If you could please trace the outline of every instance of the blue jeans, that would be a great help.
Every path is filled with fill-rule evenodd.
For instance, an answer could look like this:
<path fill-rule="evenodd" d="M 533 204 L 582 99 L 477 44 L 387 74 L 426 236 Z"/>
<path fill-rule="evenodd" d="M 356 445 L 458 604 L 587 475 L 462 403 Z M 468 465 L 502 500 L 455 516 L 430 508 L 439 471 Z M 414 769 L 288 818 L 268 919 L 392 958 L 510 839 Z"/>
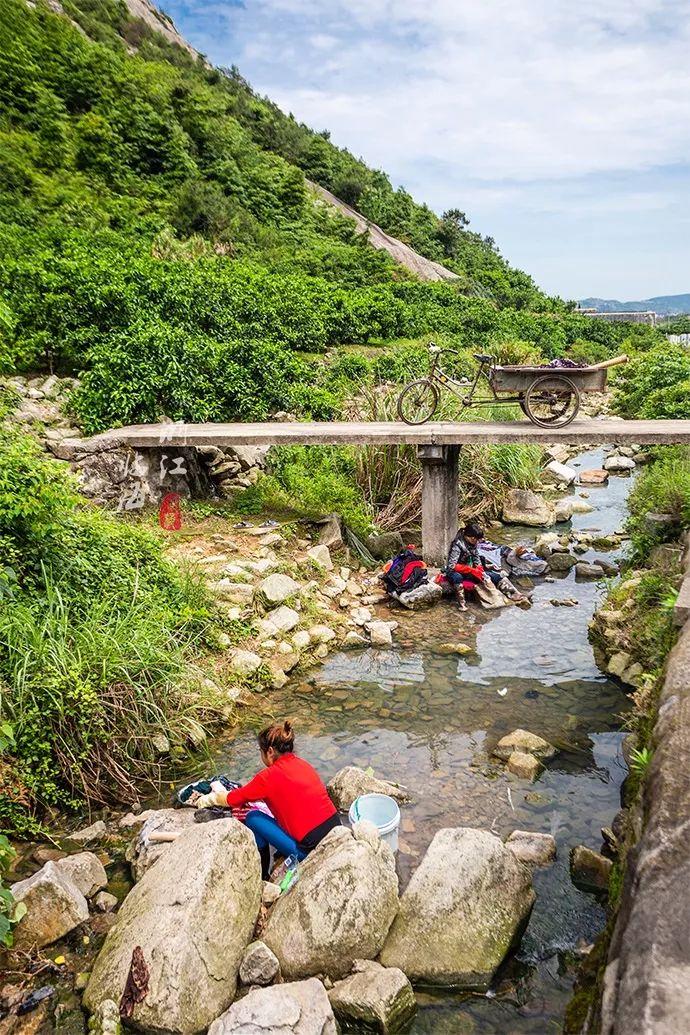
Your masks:
<path fill-rule="evenodd" d="M 477 581 L 472 576 L 466 575 L 452 570 L 446 572 L 447 579 L 454 585 L 461 585 L 464 580 Z M 485 569 L 485 573 L 496 587 L 503 577 L 503 572 L 500 572 L 489 569 Z"/>
<path fill-rule="evenodd" d="M 305 859 L 306 855 L 298 846 L 297 842 L 279 826 L 276 820 L 259 810 L 254 809 L 249 811 L 245 819 L 245 824 L 253 833 L 260 853 L 269 846 L 274 847 L 278 852 L 286 857 L 290 855 L 296 855 L 299 860 Z"/>

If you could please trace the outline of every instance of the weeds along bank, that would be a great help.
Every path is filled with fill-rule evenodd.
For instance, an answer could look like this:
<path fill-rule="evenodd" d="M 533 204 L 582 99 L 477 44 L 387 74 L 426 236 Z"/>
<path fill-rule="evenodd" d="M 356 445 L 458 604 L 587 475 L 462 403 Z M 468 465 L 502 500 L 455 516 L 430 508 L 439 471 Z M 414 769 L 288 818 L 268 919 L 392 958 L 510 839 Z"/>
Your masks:
<path fill-rule="evenodd" d="M 673 830 L 674 810 L 687 819 L 687 803 L 679 799 L 671 805 L 667 796 L 674 779 L 668 768 L 686 770 L 684 759 L 670 752 L 669 729 L 661 729 L 659 703 L 666 681 L 679 679 L 671 653 L 680 635 L 672 614 L 686 565 L 686 539 L 690 524 L 690 454 L 686 447 L 668 447 L 655 450 L 655 460 L 639 477 L 629 499 L 632 552 L 627 573 L 613 587 L 591 623 L 590 636 L 600 667 L 626 683 L 633 702 L 624 749 L 630 772 L 623 786 L 623 808 L 613 823 L 613 843 L 616 854 L 609 886 L 609 925 L 586 962 L 566 1019 L 567 1032 L 614 1032 L 612 1010 L 630 1010 L 633 997 L 647 995 L 640 990 L 648 973 L 650 988 L 658 978 L 653 967 L 642 967 L 636 980 L 628 975 L 624 1003 L 616 1005 L 616 961 L 636 955 L 624 941 L 640 936 L 626 934 L 626 927 L 636 896 L 641 895 L 638 875 L 643 869 L 658 892 L 647 890 L 648 904 L 666 926 L 664 888 L 668 878 L 653 875 L 661 839 L 671 845 L 679 829 Z M 654 825 L 653 843 L 641 868 L 640 855 L 649 823 Z M 656 748 L 663 752 L 663 767 L 650 782 Z M 665 925 L 652 939 L 657 944 L 669 944 Z M 671 824 L 660 832 L 658 815 L 660 810 Z M 659 1018 L 668 1015 L 668 1006 L 658 1004 Z M 682 716 L 669 721 L 682 728 Z M 657 959 L 650 947 L 641 950 Z M 613 960 L 614 968 L 603 975 Z"/>

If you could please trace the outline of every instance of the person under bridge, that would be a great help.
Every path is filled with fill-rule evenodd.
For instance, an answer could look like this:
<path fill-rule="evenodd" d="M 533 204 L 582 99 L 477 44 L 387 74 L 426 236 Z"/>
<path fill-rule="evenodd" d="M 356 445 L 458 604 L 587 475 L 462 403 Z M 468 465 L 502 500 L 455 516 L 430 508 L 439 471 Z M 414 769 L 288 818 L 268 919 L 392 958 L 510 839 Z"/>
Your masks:
<path fill-rule="evenodd" d="M 480 557 L 479 544 L 484 538 L 484 533 L 480 526 L 470 521 L 463 529 L 458 531 L 450 546 L 445 573 L 447 579 L 453 586 L 458 605 L 462 611 L 466 609 L 466 593 L 471 592 L 478 586 L 489 581 L 509 599 L 519 606 L 526 607 L 532 606 L 529 597 L 522 593 L 513 585 L 500 568 Z"/>

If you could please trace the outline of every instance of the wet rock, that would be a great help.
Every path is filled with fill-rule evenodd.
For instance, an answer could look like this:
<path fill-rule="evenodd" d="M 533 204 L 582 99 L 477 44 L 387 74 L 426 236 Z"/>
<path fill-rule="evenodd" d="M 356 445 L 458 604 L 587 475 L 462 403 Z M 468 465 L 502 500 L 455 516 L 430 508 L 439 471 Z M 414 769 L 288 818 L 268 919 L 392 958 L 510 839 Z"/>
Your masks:
<path fill-rule="evenodd" d="M 299 593 L 300 587 L 296 581 L 287 575 L 276 573 L 270 575 L 259 583 L 258 592 L 260 598 L 267 607 L 272 608 L 283 603 L 288 599 Z"/>
<path fill-rule="evenodd" d="M 601 485 L 607 483 L 609 476 L 609 472 L 604 469 L 588 469 L 580 472 L 579 479 L 580 483 L 586 485 Z"/>
<path fill-rule="evenodd" d="M 578 606 L 579 602 L 576 598 L 552 598 L 550 601 L 551 604 L 556 607 L 571 607 Z"/>
<path fill-rule="evenodd" d="M 630 666 L 631 658 L 629 653 L 622 651 L 612 655 L 608 662 L 606 671 L 611 675 L 621 678 L 626 669 Z"/>
<path fill-rule="evenodd" d="M 392 646 L 392 636 L 390 627 L 388 623 L 381 621 L 377 621 L 369 623 L 368 629 L 372 646 L 384 648 Z"/>
<path fill-rule="evenodd" d="M 120 1001 L 130 969 L 134 948 L 139 946 L 150 975 L 149 989 L 142 1001 L 134 1005 L 131 1023 L 139 1029 L 186 1033 L 203 1031 L 234 999 L 240 962 L 251 937 L 259 911 L 262 886 L 258 855 L 252 833 L 236 819 L 203 824 L 195 831 L 188 830 L 168 849 L 164 866 L 151 868 L 127 896 L 95 962 L 84 997 L 84 1005 L 91 1010 L 104 999 Z"/>
<path fill-rule="evenodd" d="M 273 907 L 263 935 L 265 942 L 278 958 L 283 976 L 289 980 L 321 974 L 337 979 L 348 975 L 356 958 L 373 958 L 378 955 L 398 908 L 398 882 L 393 854 L 389 846 L 378 838 L 372 826 L 373 844 L 365 832 L 339 827 L 329 833 L 300 866 L 300 878 L 287 894 L 281 896 Z"/>
<path fill-rule="evenodd" d="M 70 841 L 86 846 L 96 843 L 104 837 L 107 833 L 107 828 L 104 821 L 98 820 L 89 826 L 80 830 L 75 832 L 71 832 L 67 835 Z"/>
<path fill-rule="evenodd" d="M 505 500 L 502 517 L 504 522 L 511 524 L 522 524 L 530 526 L 547 526 L 554 523 L 554 508 L 540 496 L 530 490 L 513 488 L 509 492 Z"/>
<path fill-rule="evenodd" d="M 616 576 L 619 572 L 618 566 L 602 558 L 597 558 L 592 561 L 592 564 L 599 566 L 607 576 Z"/>
<path fill-rule="evenodd" d="M 540 760 L 549 760 L 557 754 L 557 749 L 543 738 L 523 729 L 518 729 L 500 739 L 493 752 L 495 756 L 507 760 L 513 752 L 524 752 L 532 755 Z"/>
<path fill-rule="evenodd" d="M 101 891 L 95 896 L 94 903 L 95 907 L 101 912 L 112 912 L 118 906 L 118 900 L 116 896 L 105 891 Z"/>
<path fill-rule="evenodd" d="M 251 943 L 245 951 L 239 970 L 240 981 L 245 985 L 255 985 L 264 986 L 269 985 L 278 977 L 280 970 L 278 959 L 263 941 L 258 940 Z"/>
<path fill-rule="evenodd" d="M 85 897 L 69 876 L 59 869 L 57 863 L 48 862 L 39 871 L 28 878 L 12 885 L 10 889 L 16 902 L 21 902 L 26 906 L 27 912 L 14 929 L 14 946 L 18 949 L 27 950 L 34 946 L 40 947 L 51 944 L 63 937 L 89 917 L 88 905 Z"/>
<path fill-rule="evenodd" d="M 608 827 L 602 827 L 601 831 L 603 843 L 602 848 L 602 853 L 613 859 L 618 857 L 620 850 L 620 843 L 613 830 Z"/>
<path fill-rule="evenodd" d="M 439 985 L 453 985 L 461 988 L 486 989 L 498 967 L 523 930 L 535 899 L 530 872 L 500 840 L 490 832 L 468 828 L 438 830 L 402 897 L 400 907 L 380 957 L 383 966 L 399 967 L 410 980 Z"/>
<path fill-rule="evenodd" d="M 241 677 L 246 677 L 252 674 L 258 670 L 262 663 L 262 658 L 257 654 L 248 650 L 236 649 L 231 652 L 229 660 L 231 669 L 234 674 Z"/>
<path fill-rule="evenodd" d="M 106 887 L 108 880 L 104 867 L 95 854 L 88 852 L 83 852 L 68 856 L 55 863 L 56 867 L 75 884 L 84 897 L 91 898 L 102 889 Z"/>
<path fill-rule="evenodd" d="M 577 579 L 584 580 L 598 580 L 604 577 L 604 571 L 602 567 L 595 563 L 578 562 L 575 567 L 575 574 Z"/>
<path fill-rule="evenodd" d="M 572 468 L 554 459 L 547 463 L 545 469 L 556 482 L 568 485 L 572 484 L 577 478 L 577 472 Z"/>
<path fill-rule="evenodd" d="M 367 1031 L 391 1035 L 407 1025 L 416 1012 L 417 1004 L 411 985 L 403 972 L 397 968 L 386 968 L 373 961 L 356 961 L 355 973 L 334 985 L 328 996 L 337 1020 L 346 1028 L 363 1028 Z"/>
<path fill-rule="evenodd" d="M 321 544 L 317 544 L 307 550 L 307 556 L 324 568 L 329 571 L 333 569 L 333 563 L 328 546 Z"/>
<path fill-rule="evenodd" d="M 548 866 L 556 859 L 556 842 L 553 836 L 545 833 L 515 830 L 508 837 L 505 843 L 507 848 L 514 853 L 519 860 L 525 864 L 539 866 Z"/>
<path fill-rule="evenodd" d="M 409 803 L 411 799 L 406 788 L 396 784 L 377 778 L 371 773 L 355 766 L 347 766 L 338 771 L 331 781 L 327 784 L 327 789 L 333 803 L 340 811 L 347 811 L 358 796 L 370 793 L 377 793 L 389 795 L 401 804 Z"/>
<path fill-rule="evenodd" d="M 508 770 L 516 776 L 522 779 L 533 780 L 538 776 L 542 766 L 538 759 L 532 755 L 521 751 L 515 751 L 508 756 L 507 765 Z"/>
<path fill-rule="evenodd" d="M 578 563 L 577 558 L 569 553 L 560 551 L 551 554 L 548 558 L 548 566 L 550 571 L 561 572 L 568 572 Z"/>
<path fill-rule="evenodd" d="M 367 646 L 368 642 L 365 637 L 353 631 L 351 631 L 346 634 L 343 645 L 347 647 L 354 647 Z"/>
<path fill-rule="evenodd" d="M 636 466 L 635 462 L 632 458 L 623 456 L 616 456 L 612 455 L 605 460 L 603 466 L 606 471 L 615 473 L 633 470 Z"/>
<path fill-rule="evenodd" d="M 326 990 L 320 980 L 313 979 L 283 984 L 252 990 L 212 1023 L 208 1035 L 307 1035 L 337 1035 L 336 1023 Z"/>
<path fill-rule="evenodd" d="M 612 866 L 612 861 L 599 853 L 583 845 L 572 847 L 570 855 L 570 870 L 572 879 L 575 884 L 588 890 L 607 890 Z"/>
<path fill-rule="evenodd" d="M 564 522 L 570 520 L 574 514 L 582 514 L 591 512 L 595 509 L 583 500 L 576 497 L 568 497 L 557 501 L 555 508 L 555 522 Z"/>

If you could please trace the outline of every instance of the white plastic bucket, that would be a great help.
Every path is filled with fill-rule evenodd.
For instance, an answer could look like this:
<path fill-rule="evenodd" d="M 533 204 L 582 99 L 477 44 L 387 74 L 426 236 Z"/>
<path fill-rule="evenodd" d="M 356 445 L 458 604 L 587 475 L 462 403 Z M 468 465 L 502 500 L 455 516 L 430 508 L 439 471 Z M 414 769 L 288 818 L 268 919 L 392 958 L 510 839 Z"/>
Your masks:
<path fill-rule="evenodd" d="M 349 820 L 351 825 L 360 820 L 368 820 L 376 826 L 380 836 L 391 848 L 396 853 L 398 849 L 398 829 L 400 822 L 400 812 L 397 802 L 390 796 L 378 793 L 370 793 L 357 797 L 349 809 Z"/>

